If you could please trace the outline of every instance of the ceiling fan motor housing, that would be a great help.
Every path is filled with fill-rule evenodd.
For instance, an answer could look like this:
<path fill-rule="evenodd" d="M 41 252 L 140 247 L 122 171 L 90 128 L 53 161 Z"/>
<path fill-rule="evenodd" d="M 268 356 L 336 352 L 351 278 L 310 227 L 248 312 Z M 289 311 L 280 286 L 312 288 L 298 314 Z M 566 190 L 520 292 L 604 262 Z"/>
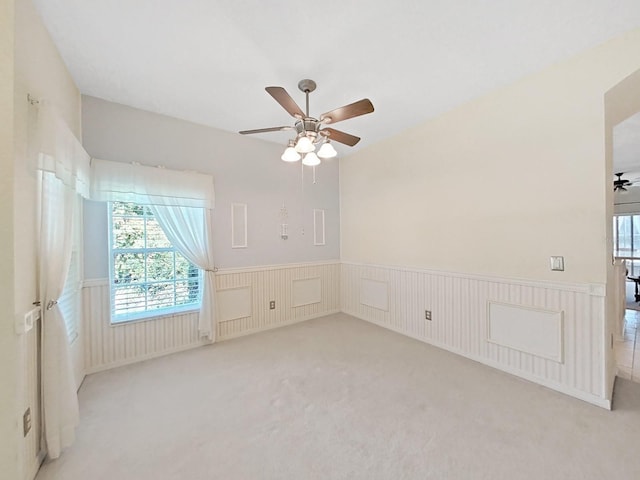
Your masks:
<path fill-rule="evenodd" d="M 302 135 L 309 137 L 313 142 L 317 138 L 320 125 L 319 120 L 309 117 L 295 122 L 295 128 L 297 132 L 297 137 L 304 136 Z"/>

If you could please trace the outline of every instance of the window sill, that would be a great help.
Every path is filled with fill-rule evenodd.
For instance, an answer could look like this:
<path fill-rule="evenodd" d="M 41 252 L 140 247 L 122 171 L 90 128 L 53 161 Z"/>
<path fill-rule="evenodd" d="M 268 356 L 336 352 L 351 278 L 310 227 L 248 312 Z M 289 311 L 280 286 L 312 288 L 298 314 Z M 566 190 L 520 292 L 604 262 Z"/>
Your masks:
<path fill-rule="evenodd" d="M 170 317 L 174 317 L 192 313 L 199 312 L 201 307 L 199 306 L 189 306 L 188 308 L 171 310 L 172 311 L 165 311 L 157 313 L 147 312 L 143 312 L 137 315 L 121 320 L 110 320 L 110 327 L 117 327 L 136 323 L 154 321 Z"/>

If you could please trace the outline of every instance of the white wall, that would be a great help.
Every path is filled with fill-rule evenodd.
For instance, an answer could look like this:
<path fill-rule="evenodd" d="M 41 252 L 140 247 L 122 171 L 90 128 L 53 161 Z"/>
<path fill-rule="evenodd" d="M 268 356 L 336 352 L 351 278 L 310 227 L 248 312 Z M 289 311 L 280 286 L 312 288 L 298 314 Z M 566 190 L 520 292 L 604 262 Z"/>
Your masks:
<path fill-rule="evenodd" d="M 305 167 L 303 186 L 300 163 L 288 164 L 280 160 L 284 146 L 112 103 L 83 95 L 83 145 L 91 156 L 107 160 L 155 165 L 181 170 L 193 170 L 214 175 L 216 202 L 214 213 L 214 249 L 217 266 L 223 268 L 281 264 L 338 259 L 340 230 L 338 192 L 338 160 L 328 161 L 316 168 L 317 184 L 312 184 L 312 169 Z M 106 206 L 93 202 L 85 202 L 85 278 L 103 278 L 108 276 Z M 248 249 L 231 249 L 230 203 L 246 203 L 248 207 Z M 313 246 L 313 208 L 326 210 L 326 246 Z M 280 239 L 280 211 L 284 202 L 288 211 L 289 240 Z"/>
<path fill-rule="evenodd" d="M 14 137 L 13 197 L 8 203 L 2 202 L 3 207 L 11 206 L 14 220 L 8 223 L 14 246 L 11 257 L 15 270 L 12 277 L 13 288 L 8 290 L 13 292 L 11 321 L 33 308 L 32 304 L 36 299 L 36 185 L 35 164 L 33 154 L 33 135 L 31 130 L 38 110 L 27 102 L 27 93 L 38 99 L 45 99 L 55 106 L 76 136 L 80 137 L 80 95 L 59 54 L 42 23 L 30 0 L 16 0 L 15 5 L 15 34 Z M 14 336 L 18 351 L 19 384 L 17 390 L 17 411 L 13 410 L 11 414 L 20 434 L 10 439 L 19 451 L 20 473 L 7 478 L 33 478 L 39 464 L 38 451 L 38 404 L 36 378 L 28 369 L 33 366 L 36 332 L 32 331 L 29 335 Z M 31 406 L 33 428 L 27 437 L 23 439 L 21 426 L 23 410 Z M 83 369 L 83 349 L 79 338 L 74 345 L 72 352 L 79 371 Z"/>
<path fill-rule="evenodd" d="M 360 262 L 410 266 L 522 278 L 574 282 L 605 282 L 607 264 L 604 226 L 606 191 L 610 186 L 605 172 L 604 113 L 604 93 L 639 66 L 640 32 L 635 32 L 465 105 L 402 134 L 360 151 L 341 162 L 342 258 Z M 564 255 L 566 270 L 562 273 L 550 272 L 549 255 Z"/>
<path fill-rule="evenodd" d="M 611 394 L 611 353 L 605 294 L 611 262 L 612 167 L 605 114 L 605 93 L 624 78 L 640 68 L 640 29 L 472 102 L 396 136 L 360 151 L 340 162 L 343 278 L 343 308 L 355 315 L 607 407 Z M 525 322 L 529 310 L 550 304 L 566 319 L 562 327 L 563 349 L 575 352 L 553 368 L 541 368 L 543 359 L 526 357 L 516 348 L 488 346 L 487 324 L 490 320 L 487 305 L 493 301 L 510 303 L 514 322 Z M 386 315 L 362 306 L 359 297 L 362 279 L 391 276 L 398 270 L 409 279 L 389 282 L 389 295 L 402 303 Z M 452 289 L 450 284 L 466 285 L 469 275 L 482 284 L 518 285 L 522 278 L 534 282 L 541 296 L 525 294 L 516 287 L 513 294 L 502 296 L 488 288 Z M 452 280 L 427 288 L 409 273 L 417 271 L 428 279 L 441 273 Z M 549 256 L 564 255 L 565 271 L 550 271 Z M 579 302 L 554 301 L 566 297 L 568 290 L 586 292 Z M 432 321 L 425 324 L 424 310 L 440 304 Z"/>

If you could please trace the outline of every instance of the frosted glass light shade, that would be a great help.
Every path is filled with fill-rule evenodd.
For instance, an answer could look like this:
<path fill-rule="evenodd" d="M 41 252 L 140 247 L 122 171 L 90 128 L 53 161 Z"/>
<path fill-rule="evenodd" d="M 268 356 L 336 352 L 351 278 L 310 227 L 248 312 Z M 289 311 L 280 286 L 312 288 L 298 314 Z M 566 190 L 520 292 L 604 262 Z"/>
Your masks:
<path fill-rule="evenodd" d="M 332 158 L 336 156 L 337 152 L 334 148 L 330 143 L 324 143 L 319 150 L 317 154 L 317 156 L 324 159 L 328 158 Z"/>
<path fill-rule="evenodd" d="M 285 149 L 285 150 L 282 156 L 281 157 L 282 160 L 286 162 L 295 162 L 301 159 L 301 155 L 291 146 L 290 146 Z"/>
<path fill-rule="evenodd" d="M 307 153 L 312 152 L 316 149 L 312 142 L 308 137 L 304 136 L 303 136 L 298 139 L 298 140 L 296 144 L 295 149 L 298 153 Z"/>
<path fill-rule="evenodd" d="M 302 161 L 303 164 L 307 166 L 314 166 L 318 165 L 322 162 L 314 152 L 308 152 L 304 157 Z"/>

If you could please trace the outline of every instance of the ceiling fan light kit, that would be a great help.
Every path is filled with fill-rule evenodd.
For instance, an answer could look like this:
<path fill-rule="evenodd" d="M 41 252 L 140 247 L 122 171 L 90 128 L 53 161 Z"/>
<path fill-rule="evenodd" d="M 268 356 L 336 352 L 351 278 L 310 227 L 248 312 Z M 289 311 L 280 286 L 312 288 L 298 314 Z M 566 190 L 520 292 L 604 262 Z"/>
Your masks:
<path fill-rule="evenodd" d="M 310 166 L 316 166 L 320 164 L 321 162 L 320 158 L 313 152 L 310 152 L 306 154 L 302 160 L 303 165 Z"/>
<path fill-rule="evenodd" d="M 307 136 L 303 135 L 299 137 L 295 146 L 295 150 L 299 153 L 309 153 L 315 151 L 315 146 L 312 140 Z"/>
<path fill-rule="evenodd" d="M 327 139 L 327 142 L 322 144 L 317 154 L 320 158 L 324 159 L 333 158 L 333 157 L 337 156 L 337 151 L 335 149 Z"/>
<path fill-rule="evenodd" d="M 294 140 L 290 140 L 288 146 L 281 157 L 282 160 L 286 162 L 295 162 L 301 159 L 301 155 L 295 150 Z"/>
<path fill-rule="evenodd" d="M 338 153 L 329 141 L 332 140 L 350 146 L 356 145 L 359 141 L 359 137 L 324 126 L 373 112 L 374 108 L 369 99 L 364 99 L 322 114 L 319 119 L 309 116 L 309 94 L 316 89 L 316 83 L 309 79 L 303 79 L 298 84 L 298 88 L 305 93 L 306 105 L 306 112 L 302 111 L 285 89 L 281 87 L 266 87 L 265 89 L 288 113 L 296 119 L 294 126 L 284 126 L 242 131 L 238 132 L 242 135 L 278 131 L 296 130 L 296 138 L 289 141 L 281 159 L 286 162 L 295 162 L 301 159 L 303 164 L 309 166 L 315 166 L 320 164 L 322 159 L 334 158 Z M 317 145 L 321 145 L 317 153 L 314 153 Z"/>

